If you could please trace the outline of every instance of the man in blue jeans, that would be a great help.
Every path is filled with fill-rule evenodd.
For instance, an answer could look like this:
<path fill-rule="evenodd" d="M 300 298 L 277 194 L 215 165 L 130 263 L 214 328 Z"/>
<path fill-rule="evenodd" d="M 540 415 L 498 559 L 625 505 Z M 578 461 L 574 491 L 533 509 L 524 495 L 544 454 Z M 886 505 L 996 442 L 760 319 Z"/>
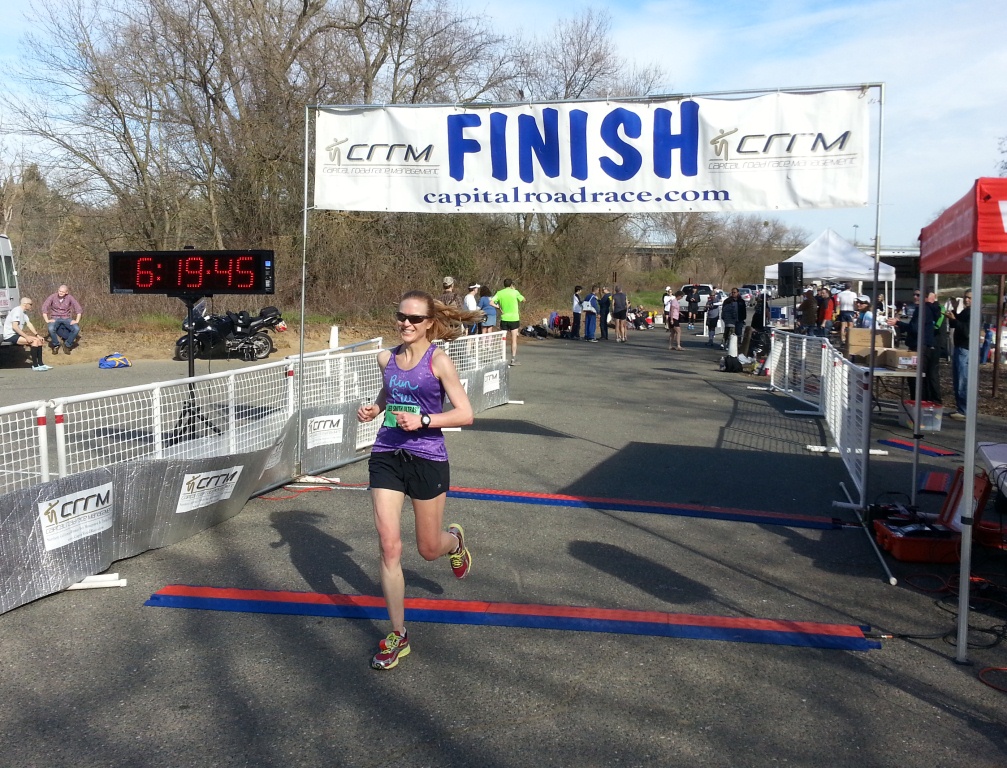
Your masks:
<path fill-rule="evenodd" d="M 48 297 L 42 305 L 42 315 L 44 320 L 48 325 L 50 347 L 53 353 L 57 353 L 62 342 L 66 354 L 70 354 L 72 348 L 79 333 L 79 324 L 82 313 L 81 307 L 75 298 L 70 294 L 67 285 L 61 285 L 56 292 Z"/>
<path fill-rule="evenodd" d="M 956 411 L 948 416 L 953 419 L 964 420 L 966 411 L 967 399 L 968 356 L 970 345 L 970 322 L 972 299 L 971 291 L 966 291 L 963 301 L 964 307 L 959 313 L 948 312 L 947 318 L 953 330 L 952 372 L 954 393 L 956 402 Z"/>

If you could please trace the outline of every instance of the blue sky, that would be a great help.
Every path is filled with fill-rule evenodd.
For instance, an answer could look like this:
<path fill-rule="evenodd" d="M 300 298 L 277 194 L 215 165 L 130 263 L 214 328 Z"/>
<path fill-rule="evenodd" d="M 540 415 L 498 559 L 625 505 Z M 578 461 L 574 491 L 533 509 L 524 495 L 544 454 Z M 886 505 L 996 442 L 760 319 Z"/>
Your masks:
<path fill-rule="evenodd" d="M 667 74 L 664 92 L 701 94 L 714 91 L 885 82 L 883 178 L 880 239 L 884 246 L 914 245 L 920 229 L 966 192 L 976 176 L 998 176 L 999 138 L 1007 136 L 1007 4 L 999 0 L 817 0 L 618 0 L 607 3 L 566 0 L 456 0 L 472 12 L 489 15 L 500 30 L 530 35 L 550 28 L 555 21 L 590 8 L 607 10 L 611 17 L 613 38 L 623 56 L 640 64 L 658 64 Z M 848 239 L 869 242 L 875 231 L 874 199 L 870 208 L 795 212 L 777 216 L 789 224 L 807 229 L 813 237 L 829 226 Z M 5 0 L 3 33 L 0 37 L 0 72 L 17 56 L 16 40 L 26 30 L 20 15 L 32 0 Z M 11 87 L 0 74 L 0 95 Z"/>
<path fill-rule="evenodd" d="M 604 4 L 570 0 L 470 0 L 473 10 L 484 10 L 508 30 L 520 28 L 520 19 L 535 19 L 524 31 L 547 28 L 558 18 L 574 16 L 587 8 L 606 8 L 612 17 L 614 38 L 623 55 L 641 64 L 656 63 L 668 74 L 664 92 L 681 93 L 885 82 L 881 225 L 881 242 L 884 246 L 915 245 L 920 229 L 965 193 L 977 176 L 998 176 L 998 138 L 1007 136 L 1007 3 L 987 0 L 843 0 L 839 2 L 804 0 L 618 0 Z M 869 243 L 874 235 L 876 211 L 872 192 L 871 208 L 793 212 L 778 217 L 815 235 L 830 226 L 846 239 Z"/>

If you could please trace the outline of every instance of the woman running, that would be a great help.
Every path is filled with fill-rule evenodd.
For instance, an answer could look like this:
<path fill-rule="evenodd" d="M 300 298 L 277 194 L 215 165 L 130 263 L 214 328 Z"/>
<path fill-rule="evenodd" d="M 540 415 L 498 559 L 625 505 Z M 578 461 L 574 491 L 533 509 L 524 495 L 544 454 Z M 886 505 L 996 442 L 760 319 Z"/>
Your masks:
<path fill-rule="evenodd" d="M 383 386 L 374 403 L 358 408 L 357 421 L 370 422 L 384 410 L 384 418 L 373 446 L 369 464 L 371 497 L 381 554 L 380 581 L 392 628 L 370 663 L 375 670 L 391 669 L 411 650 L 404 622 L 404 577 L 401 564 L 402 547 L 400 521 L 404 497 L 412 499 L 418 551 L 429 562 L 448 554 L 453 574 L 461 580 L 470 572 L 472 559 L 460 524 L 451 524 L 445 532 L 442 528 L 445 502 L 449 484 L 448 458 L 441 428 L 471 425 L 474 413 L 454 365 L 448 355 L 431 343 L 433 339 L 452 339 L 464 335 L 465 324 L 472 323 L 481 315 L 443 304 L 424 291 L 404 293 L 395 316 L 401 345 L 378 353 L 378 363 L 382 371 Z M 454 408 L 446 413 L 442 409 L 445 394 Z"/>

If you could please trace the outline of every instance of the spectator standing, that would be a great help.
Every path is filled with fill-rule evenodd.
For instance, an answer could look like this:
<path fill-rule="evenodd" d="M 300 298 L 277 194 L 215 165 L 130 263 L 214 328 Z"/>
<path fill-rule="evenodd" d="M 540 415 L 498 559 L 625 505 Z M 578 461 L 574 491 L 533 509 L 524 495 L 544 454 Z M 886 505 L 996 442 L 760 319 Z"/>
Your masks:
<path fill-rule="evenodd" d="M 572 299 L 572 313 L 573 319 L 572 323 L 571 336 L 572 339 L 579 339 L 581 327 L 582 302 L 580 297 L 580 293 L 582 286 L 576 284 Z"/>
<path fill-rule="evenodd" d="M 889 314 L 887 302 L 886 301 L 884 291 L 878 294 L 875 306 L 875 315 L 879 318 L 886 318 Z"/>
<path fill-rule="evenodd" d="M 744 335 L 744 330 L 747 320 L 747 305 L 744 300 L 740 297 L 740 293 L 738 289 L 732 289 L 732 292 L 735 296 L 735 302 L 738 308 L 738 319 L 735 326 L 735 333 L 738 337 L 740 342 Z"/>
<path fill-rule="evenodd" d="M 936 323 L 940 316 L 940 309 L 936 302 L 936 295 L 933 291 L 928 294 L 922 310 L 918 307 L 919 293 L 914 291 L 914 303 L 912 315 L 909 320 L 903 321 L 892 318 L 886 321 L 889 326 L 896 326 L 905 332 L 907 347 L 910 351 L 917 352 L 918 364 L 922 366 L 924 376 L 922 385 L 921 400 L 940 403 L 941 399 L 938 364 L 939 358 L 936 346 Z M 919 324 L 923 316 L 923 350 L 917 350 Z M 916 399 L 915 378 L 910 378 L 908 382 L 911 398 Z"/>
<path fill-rule="evenodd" d="M 453 307 L 457 309 L 462 309 L 461 297 L 455 291 L 455 282 L 453 277 L 449 276 L 445 276 L 442 281 L 442 293 L 438 299 L 443 304 L 449 307 Z"/>
<path fill-rule="evenodd" d="M 525 299 L 513 286 L 513 280 L 507 277 L 504 281 L 504 287 L 493 296 L 492 302 L 500 311 L 500 328 L 509 334 L 511 342 L 511 359 L 509 365 L 514 366 L 519 364 L 516 359 L 517 349 L 517 339 L 520 326 L 520 315 L 519 306 Z"/>
<path fill-rule="evenodd" d="M 759 294 L 753 309 L 753 317 L 751 323 L 753 330 L 762 332 L 765 328 L 765 310 L 766 294 L 763 292 Z"/>
<path fill-rule="evenodd" d="M 612 301 L 612 297 L 607 286 L 602 287 L 602 295 L 598 298 L 599 310 L 599 314 L 598 321 L 601 340 L 608 340 L 608 321 L 611 311 Z"/>
<path fill-rule="evenodd" d="M 818 304 L 817 335 L 828 338 L 831 333 L 836 315 L 836 303 L 835 298 L 827 287 L 823 287 L 819 289 L 817 300 Z"/>
<path fill-rule="evenodd" d="M 372 505 L 380 546 L 380 581 L 392 631 L 382 640 L 370 666 L 380 671 L 394 668 L 411 650 L 405 626 L 405 581 L 402 566 L 401 514 L 405 497 L 409 496 L 414 515 L 417 550 L 429 562 L 447 555 L 455 578 L 468 576 L 472 561 L 461 524 L 442 529 L 450 472 L 442 428 L 467 426 L 473 422 L 473 409 L 450 356 L 432 344 L 432 340 L 457 338 L 474 317 L 451 306 L 436 303 L 430 294 L 413 290 L 403 295 L 395 315 L 401 342 L 395 349 L 379 351 L 377 360 L 384 382 L 375 402 L 359 407 L 356 418 L 362 423 L 371 421 L 384 411 L 385 416 L 372 448 L 369 464 L 369 481 Z M 450 398 L 452 410 L 443 412 L 444 395 Z"/>
<path fill-rule="evenodd" d="M 465 310 L 471 312 L 476 312 L 478 309 L 478 296 L 481 286 L 477 283 L 473 283 L 468 286 L 468 291 L 463 299 L 463 305 Z M 479 320 L 469 326 L 466 330 L 469 335 L 475 334 L 479 333 Z"/>
<path fill-rule="evenodd" d="M 662 298 L 663 312 L 663 318 L 666 330 L 670 331 L 671 326 L 670 321 L 670 309 L 671 301 L 673 297 L 672 288 L 667 286 Z"/>
<path fill-rule="evenodd" d="M 79 334 L 79 325 L 82 314 L 82 307 L 70 293 L 66 284 L 59 286 L 57 292 L 49 296 L 44 302 L 41 309 L 44 322 L 48 324 L 49 343 L 52 353 L 57 353 L 62 342 L 66 354 L 70 354 Z"/>
<path fill-rule="evenodd" d="M 845 344 L 847 336 L 847 330 L 853 326 L 855 318 L 857 295 L 846 285 L 843 290 L 836 296 L 836 300 L 838 308 L 840 331 L 840 339 L 841 343 Z"/>
<path fill-rule="evenodd" d="M 685 292 L 679 291 L 672 295 L 669 305 L 668 317 L 669 325 L 669 337 L 668 350 L 681 351 L 684 349 L 681 345 L 681 300 Z"/>
<path fill-rule="evenodd" d="M 713 347 L 716 330 L 721 314 L 722 306 L 722 302 L 719 298 L 719 293 L 715 291 L 708 296 L 706 307 L 706 320 L 708 336 L 708 341 L 707 346 Z"/>
<path fill-rule="evenodd" d="M 948 314 L 948 320 L 953 330 L 952 371 L 953 386 L 956 404 L 956 411 L 948 415 L 951 418 L 961 420 L 965 419 L 967 404 L 968 362 L 968 355 L 971 340 L 970 333 L 970 326 L 972 302 L 972 291 L 966 291 L 963 300 L 964 307 L 959 312 L 952 312 Z"/>
<path fill-rule="evenodd" d="M 690 288 L 686 298 L 687 304 L 688 330 L 694 330 L 694 326 L 699 310 L 699 295 L 698 290 L 694 288 Z"/>
<path fill-rule="evenodd" d="M 584 319 L 584 339 L 590 342 L 597 343 L 596 332 L 597 318 L 599 310 L 599 305 L 596 294 L 599 286 L 593 285 L 590 292 L 581 303 L 582 311 L 582 315 Z"/>
<path fill-rule="evenodd" d="M 612 316 L 615 323 L 616 341 L 624 343 L 627 341 L 627 326 L 628 298 L 622 290 L 621 285 L 616 284 L 615 287 L 615 292 L 612 297 Z"/>
<path fill-rule="evenodd" d="M 34 371 L 43 371 L 50 370 L 52 366 L 44 365 L 42 358 L 42 352 L 43 340 L 30 321 L 28 315 L 33 305 L 33 299 L 23 296 L 19 305 L 8 312 L 3 325 L 3 339 L 6 343 L 29 347 Z"/>
<path fill-rule="evenodd" d="M 805 292 L 804 298 L 799 306 L 801 331 L 810 335 L 816 335 L 818 331 L 819 315 L 820 306 L 818 300 L 816 299 L 814 290 L 809 288 Z"/>
<path fill-rule="evenodd" d="M 497 308 L 493 305 L 492 298 L 492 293 L 488 286 L 482 285 L 479 290 L 480 294 L 478 305 L 478 309 L 482 311 L 484 316 L 480 328 L 480 332 L 484 334 L 493 332 L 496 325 L 497 313 Z"/>
<path fill-rule="evenodd" d="M 874 315 L 871 309 L 871 305 L 870 298 L 865 295 L 861 295 L 857 300 L 856 304 L 857 314 L 856 327 L 860 328 L 869 329 L 873 327 L 874 323 Z"/>
<path fill-rule="evenodd" d="M 734 288 L 723 304 L 721 314 L 725 327 L 723 342 L 724 349 L 728 349 L 729 340 L 731 335 L 737 335 L 740 339 L 743 333 L 746 317 L 746 306 L 740 295 L 739 289 Z"/>

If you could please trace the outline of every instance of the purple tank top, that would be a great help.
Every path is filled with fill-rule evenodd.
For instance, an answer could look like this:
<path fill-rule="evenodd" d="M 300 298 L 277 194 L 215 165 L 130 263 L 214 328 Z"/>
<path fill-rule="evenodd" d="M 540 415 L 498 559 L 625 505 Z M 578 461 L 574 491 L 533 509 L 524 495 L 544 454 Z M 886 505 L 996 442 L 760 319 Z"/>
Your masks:
<path fill-rule="evenodd" d="M 387 406 L 400 404 L 418 406 L 421 414 L 437 414 L 443 411 L 444 389 L 432 370 L 432 357 L 437 348 L 432 344 L 414 368 L 405 371 L 397 366 L 396 357 L 401 347 L 394 349 L 383 374 Z M 442 431 L 436 428 L 428 428 L 410 432 L 397 427 L 382 426 L 379 430 L 371 452 L 391 452 L 401 449 L 421 458 L 445 462 L 448 458 Z"/>

